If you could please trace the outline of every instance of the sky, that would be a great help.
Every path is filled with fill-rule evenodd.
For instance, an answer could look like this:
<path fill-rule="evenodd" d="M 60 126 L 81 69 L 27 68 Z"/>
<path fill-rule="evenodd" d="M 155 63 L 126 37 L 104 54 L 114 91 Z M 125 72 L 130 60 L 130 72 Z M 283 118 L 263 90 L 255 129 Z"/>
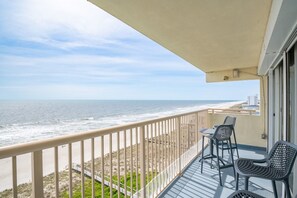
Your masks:
<path fill-rule="evenodd" d="M 259 94 L 259 81 L 249 81 L 214 83 L 206 83 L 204 73 L 192 65 L 102 10 L 86 0 L 0 0 L 0 99 L 4 100 L 41 99 L 60 99 L 135 100 L 246 100 L 247 96 Z"/>

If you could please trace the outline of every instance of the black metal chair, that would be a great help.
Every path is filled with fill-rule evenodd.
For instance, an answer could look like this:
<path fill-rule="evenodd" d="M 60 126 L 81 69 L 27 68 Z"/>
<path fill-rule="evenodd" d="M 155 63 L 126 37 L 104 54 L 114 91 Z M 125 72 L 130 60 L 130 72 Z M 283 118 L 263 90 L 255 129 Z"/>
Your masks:
<path fill-rule="evenodd" d="M 238 180 L 240 175 L 245 177 L 245 190 L 248 190 L 248 182 L 250 177 L 255 177 L 267 179 L 272 180 L 272 184 L 275 198 L 277 197 L 277 193 L 275 181 L 283 181 L 285 185 L 287 197 L 291 197 L 289 186 L 289 181 L 288 179 L 294 164 L 295 159 L 297 154 L 297 146 L 291 143 L 283 141 L 277 141 L 265 159 L 258 160 L 248 159 L 241 158 L 235 161 L 236 179 L 236 190 L 238 190 Z"/>
<path fill-rule="evenodd" d="M 239 155 L 237 143 L 235 132 L 236 117 L 226 116 L 224 120 L 224 121 L 223 125 L 232 125 L 233 129 L 233 131 L 234 145 L 230 147 L 232 148 L 230 149 L 235 149 L 237 153 L 237 157 L 239 158 Z M 228 152 L 230 148 L 229 145 L 224 142 L 222 145 L 222 157 L 223 155 L 224 150 L 228 150 Z"/>
<path fill-rule="evenodd" d="M 265 198 L 261 196 L 256 194 L 249 191 L 244 190 L 240 190 L 238 191 L 237 191 L 233 193 L 229 196 L 227 197 L 230 198 Z"/>
<path fill-rule="evenodd" d="M 217 166 L 219 173 L 220 184 L 222 187 L 221 174 L 221 169 L 227 168 L 229 167 L 233 167 L 234 174 L 234 178 L 235 176 L 234 162 L 233 153 L 232 148 L 231 150 L 230 148 L 231 154 L 231 161 L 233 161 L 229 164 L 225 164 L 223 159 L 219 156 L 219 146 L 223 141 L 227 141 L 230 147 L 231 148 L 231 137 L 233 129 L 232 125 L 221 125 L 217 126 L 213 135 L 207 134 L 202 135 L 202 145 L 204 145 L 204 138 L 207 137 L 211 140 L 210 145 L 211 148 L 210 149 L 211 151 L 209 156 L 204 156 L 204 146 L 202 149 L 202 158 L 200 159 L 201 161 L 201 174 L 203 171 L 203 161 L 207 159 L 217 158 Z M 216 155 L 213 154 L 213 145 L 216 145 Z M 223 164 L 221 165 L 220 166 L 220 161 Z"/>

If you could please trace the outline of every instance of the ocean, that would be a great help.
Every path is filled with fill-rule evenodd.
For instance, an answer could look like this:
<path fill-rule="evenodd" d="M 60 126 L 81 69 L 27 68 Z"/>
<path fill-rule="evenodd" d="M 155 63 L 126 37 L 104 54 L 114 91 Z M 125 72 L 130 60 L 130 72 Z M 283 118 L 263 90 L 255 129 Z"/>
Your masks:
<path fill-rule="evenodd" d="M 209 107 L 217 107 L 234 101 L 219 100 L 215 101 L 211 100 L 204 101 L 200 100 L 194 101 L 176 101 L 172 100 L 168 101 L 163 100 L 159 101 L 155 100 L 129 100 L 125 101 L 109 100 L 50 100 L 48 101 L 44 100 L 42 101 L 0 101 L 0 147 L 37 140 L 59 136 L 67 134 L 80 133 L 86 131 L 135 122 L 190 111 L 196 110 Z"/>

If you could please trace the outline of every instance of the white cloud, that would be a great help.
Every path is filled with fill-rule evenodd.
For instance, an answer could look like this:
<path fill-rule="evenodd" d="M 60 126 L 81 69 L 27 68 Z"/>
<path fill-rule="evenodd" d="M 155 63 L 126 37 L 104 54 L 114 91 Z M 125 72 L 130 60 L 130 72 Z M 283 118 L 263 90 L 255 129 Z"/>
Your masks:
<path fill-rule="evenodd" d="M 217 99 L 218 90 L 225 90 L 227 85 L 221 86 L 214 84 L 205 85 L 205 74 L 193 66 L 135 31 L 129 27 L 85 0 L 21 0 L 17 1 L 3 0 L 0 3 L 0 37 L 4 36 L 1 46 L 0 63 L 0 99 L 9 99 L 13 98 L 26 99 Z M 245 95 L 234 91 L 234 87 L 230 86 L 220 98 L 235 97 L 234 95 Z M 247 91 L 240 84 L 240 90 Z M 32 42 L 19 42 L 19 39 Z M 253 85 L 248 89 L 255 89 Z"/>
<path fill-rule="evenodd" d="M 134 71 L 136 72 L 131 71 L 126 68 L 118 69 L 118 65 L 127 65 L 135 63 L 135 60 L 127 58 L 121 57 L 96 56 L 94 55 L 67 55 L 48 57 L 29 57 L 15 56 L 9 55 L 11 56 L 0 56 L 2 61 L 1 60 L 0 67 L 1 71 L 0 76 L 3 77 L 25 78 L 29 81 L 31 80 L 30 77 L 40 77 L 40 80 L 46 81 L 47 80 L 51 80 L 51 78 L 58 78 L 62 79 L 71 77 L 81 81 L 82 79 L 82 83 L 87 80 L 98 81 L 107 80 L 111 80 L 115 82 L 129 78 L 140 74 L 140 72 Z"/>
<path fill-rule="evenodd" d="M 137 33 L 126 25 L 89 2 L 85 0 L 22 0 L 13 3 L 9 10 L 10 14 L 6 22 L 6 27 L 9 32 L 22 39 L 43 43 L 63 48 L 67 48 L 93 45 L 112 42 L 108 40 L 114 40 L 127 37 Z"/>
<path fill-rule="evenodd" d="M 56 64 L 61 65 L 97 65 L 99 65 L 97 66 L 109 64 L 107 65 L 134 63 L 138 61 L 136 60 L 131 58 L 125 57 L 118 57 L 94 55 L 59 55 L 44 57 L 30 57 L 11 55 L 3 55 L 1 56 L 1 61 L 0 66 L 8 65 L 15 66 L 33 66 L 35 65 L 39 67 L 47 66 L 43 64 L 52 65 Z"/>

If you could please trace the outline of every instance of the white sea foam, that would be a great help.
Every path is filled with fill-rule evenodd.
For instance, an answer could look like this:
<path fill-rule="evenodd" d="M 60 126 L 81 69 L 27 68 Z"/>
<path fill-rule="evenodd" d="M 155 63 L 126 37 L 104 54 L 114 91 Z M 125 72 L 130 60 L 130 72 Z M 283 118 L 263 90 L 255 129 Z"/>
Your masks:
<path fill-rule="evenodd" d="M 13 124 L 1 125 L 0 130 L 0 147 L 3 146 L 19 143 L 49 138 L 62 135 L 76 133 L 103 128 L 111 126 L 120 125 L 130 123 L 161 117 L 182 113 L 186 112 L 195 111 L 208 108 L 216 108 L 229 107 L 243 102 L 231 102 L 216 104 L 198 105 L 189 107 L 175 108 L 171 110 L 155 112 L 145 113 L 118 115 L 109 116 L 97 118 L 91 116 L 81 119 L 63 120 L 56 119 L 50 122 L 48 121 L 32 122 L 17 124 Z"/>

